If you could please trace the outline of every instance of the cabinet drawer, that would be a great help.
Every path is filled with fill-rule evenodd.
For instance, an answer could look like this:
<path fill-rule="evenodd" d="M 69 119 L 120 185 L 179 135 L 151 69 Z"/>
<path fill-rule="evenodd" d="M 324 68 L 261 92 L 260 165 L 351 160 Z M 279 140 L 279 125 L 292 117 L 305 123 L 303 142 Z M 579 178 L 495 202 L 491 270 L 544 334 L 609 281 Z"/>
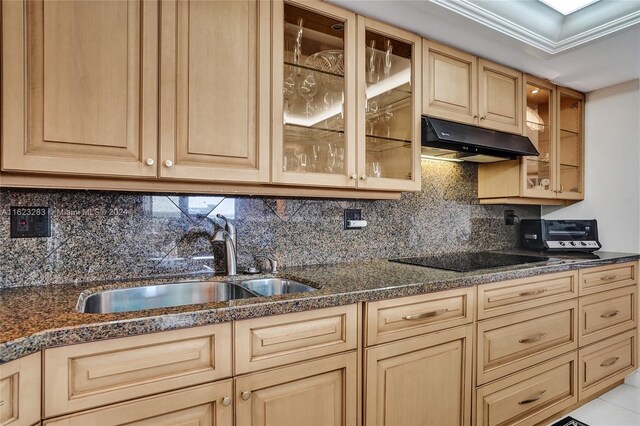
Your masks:
<path fill-rule="evenodd" d="M 268 317 L 237 321 L 235 325 L 235 362 L 236 374 L 240 374 L 288 364 L 357 348 L 358 335 L 358 304 L 342 306 Z"/>
<path fill-rule="evenodd" d="M 477 380 L 478 384 L 482 384 L 554 357 L 577 348 L 577 300 L 570 300 L 516 314 L 512 314 L 479 322 L 478 326 Z"/>
<path fill-rule="evenodd" d="M 231 376 L 231 323 L 213 325 L 74 345 L 45 350 L 44 356 L 44 408 L 45 418 L 70 412 L 82 410 L 207 382 Z"/>
<path fill-rule="evenodd" d="M 637 292 L 634 286 L 613 290 L 584 297 L 580 299 L 579 306 L 579 327 L 580 331 L 579 342 L 580 346 L 588 345 L 597 341 L 627 330 L 634 328 L 637 324 L 636 301 Z"/>
<path fill-rule="evenodd" d="M 583 269 L 579 271 L 580 293 L 581 296 L 631 285 L 637 284 L 637 262 L 609 265 L 595 268 Z"/>
<path fill-rule="evenodd" d="M 478 285 L 478 319 L 484 319 L 528 309 L 577 297 L 578 293 L 577 289 L 578 271 L 571 271 L 500 282 Z"/>
<path fill-rule="evenodd" d="M 375 345 L 442 329 L 470 323 L 473 315 L 474 288 L 470 287 L 428 294 L 371 302 L 367 303 L 367 319 L 366 323 L 367 331 L 367 346 Z"/>
<path fill-rule="evenodd" d="M 40 352 L 0 365 L 0 426 L 29 426 L 40 421 L 40 414 L 41 400 L 40 396 L 41 382 L 41 356 Z"/>
<path fill-rule="evenodd" d="M 220 382 L 194 387 L 184 390 L 176 391 L 144 398 L 89 411 L 82 412 L 65 417 L 44 421 L 44 426 L 113 426 L 134 424 L 138 426 L 171 426 L 175 425 L 228 426 L 233 425 L 232 384 L 231 379 Z"/>
<path fill-rule="evenodd" d="M 485 426 L 502 425 L 533 425 L 577 402 L 576 351 L 565 355 L 479 388 L 476 393 L 476 424 Z"/>
<path fill-rule="evenodd" d="M 579 350 L 579 382 L 580 388 L 579 392 L 580 400 L 585 399 L 620 380 L 635 370 L 637 364 L 636 343 L 636 330 L 631 330 Z"/>

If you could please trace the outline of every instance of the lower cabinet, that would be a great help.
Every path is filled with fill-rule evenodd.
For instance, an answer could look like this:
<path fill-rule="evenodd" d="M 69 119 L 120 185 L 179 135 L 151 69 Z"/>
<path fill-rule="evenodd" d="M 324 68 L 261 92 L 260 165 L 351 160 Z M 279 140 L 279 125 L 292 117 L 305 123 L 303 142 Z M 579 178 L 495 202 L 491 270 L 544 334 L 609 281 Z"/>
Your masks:
<path fill-rule="evenodd" d="M 476 395 L 476 425 L 480 426 L 511 425 L 533 425 L 558 412 L 578 402 L 577 377 L 577 355 L 574 351 L 567 354 L 478 388 Z"/>
<path fill-rule="evenodd" d="M 233 426 L 233 418 L 232 393 L 233 388 L 232 379 L 205 385 L 192 387 L 185 390 L 172 392 L 109 406 L 102 408 L 53 419 L 42 422 L 46 426 L 114 426 L 125 425 L 148 426 L 192 425 L 207 426 Z"/>
<path fill-rule="evenodd" d="M 242 376 L 235 379 L 236 425 L 287 426 L 304 426 L 357 425 L 357 352 L 353 351 L 312 361 L 304 362 L 290 366 Z"/>
<path fill-rule="evenodd" d="M 438 426 L 470 424 L 470 412 L 472 381 L 472 343 L 473 327 L 469 325 L 373 347 L 366 350 L 365 425 L 429 425 Z"/>
<path fill-rule="evenodd" d="M 41 354 L 38 352 L 10 362 L 0 365 L 0 426 L 30 426 L 40 421 L 41 401 L 40 397 L 41 385 Z"/>

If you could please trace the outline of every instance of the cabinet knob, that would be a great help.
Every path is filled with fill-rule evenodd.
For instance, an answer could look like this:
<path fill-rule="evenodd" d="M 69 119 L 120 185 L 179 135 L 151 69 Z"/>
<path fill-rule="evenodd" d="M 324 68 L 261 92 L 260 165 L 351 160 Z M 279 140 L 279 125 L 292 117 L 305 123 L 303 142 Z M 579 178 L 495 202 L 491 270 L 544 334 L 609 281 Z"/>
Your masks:
<path fill-rule="evenodd" d="M 367 176 L 365 175 L 363 175 L 359 178 L 362 180 L 366 180 L 367 178 Z"/>
<path fill-rule="evenodd" d="M 352 174 L 351 174 L 350 178 L 353 180 L 357 179 L 357 175 L 358 174 L 354 173 Z"/>
<path fill-rule="evenodd" d="M 169 167 L 168 168 L 173 166 L 173 162 L 170 160 L 165 160 L 164 165 L 165 167 Z"/>
<path fill-rule="evenodd" d="M 241 399 L 245 401 L 249 400 L 251 396 L 251 392 L 249 391 L 243 391 L 241 394 Z"/>
<path fill-rule="evenodd" d="M 145 164 L 148 166 L 153 166 L 155 164 L 155 160 L 152 158 L 148 158 L 145 160 Z"/>
<path fill-rule="evenodd" d="M 231 405 L 231 398 L 227 396 L 223 396 L 225 397 L 222 397 L 221 402 L 223 406 L 227 406 Z"/>

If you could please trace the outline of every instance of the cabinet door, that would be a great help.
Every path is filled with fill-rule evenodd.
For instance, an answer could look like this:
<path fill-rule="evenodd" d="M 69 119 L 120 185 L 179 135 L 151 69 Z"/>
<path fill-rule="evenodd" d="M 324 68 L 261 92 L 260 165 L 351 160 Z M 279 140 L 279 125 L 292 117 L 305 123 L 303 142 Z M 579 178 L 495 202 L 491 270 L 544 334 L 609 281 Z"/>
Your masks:
<path fill-rule="evenodd" d="M 10 1 L 2 3 L 2 60 L 3 64 L 2 79 L 2 170 L 59 173 L 123 177 L 156 176 L 157 125 L 158 53 L 158 3 L 154 1 L 37 1 Z"/>
<path fill-rule="evenodd" d="M 255 182 L 269 182 L 269 68 L 270 52 L 269 37 L 270 7 L 268 3 L 254 0 L 230 1 L 204 1 L 174 0 L 162 2 L 162 44 L 161 69 L 162 77 L 160 115 L 161 160 L 160 174 L 162 178 Z"/>
<path fill-rule="evenodd" d="M 576 200 L 584 200 L 584 94 L 568 89 L 559 87 L 557 96 L 558 112 L 557 149 L 557 173 L 558 179 L 557 188 L 557 197 L 561 199 Z"/>
<path fill-rule="evenodd" d="M 522 73 L 512 69 L 488 61 L 480 58 L 478 62 L 479 94 L 479 122 L 480 126 L 502 131 L 520 134 L 522 133 Z"/>
<path fill-rule="evenodd" d="M 471 412 L 472 325 L 430 334 L 368 349 L 366 352 L 365 425 L 431 425 L 436 426 L 459 425 L 469 425 Z"/>
<path fill-rule="evenodd" d="M 555 165 L 557 160 L 556 143 L 556 118 L 555 109 L 556 105 L 555 86 L 549 83 L 530 76 L 525 76 L 524 89 L 525 129 L 525 134 L 532 142 L 539 152 L 539 156 L 521 157 L 522 171 L 521 179 L 523 196 L 537 198 L 555 198 L 557 182 L 556 169 Z"/>
<path fill-rule="evenodd" d="M 476 76 L 477 58 L 470 54 L 427 40 L 423 39 L 423 113 L 427 115 L 469 124 L 477 124 L 478 120 L 477 103 L 477 81 Z"/>
<path fill-rule="evenodd" d="M 358 188 L 406 191 L 420 191 L 420 160 L 421 138 L 420 126 L 421 76 L 421 37 L 363 17 L 358 17 L 358 131 Z"/>
<path fill-rule="evenodd" d="M 162 426 L 185 425 L 212 426 L 231 426 L 233 422 L 232 389 L 232 379 L 205 385 L 187 388 L 182 390 L 130 401 L 93 410 L 78 413 L 50 420 L 44 422 L 44 426 L 125 426 Z"/>
<path fill-rule="evenodd" d="M 249 425 L 272 426 L 302 426 L 356 425 L 357 412 L 357 358 L 356 351 L 338 355 L 298 364 L 293 366 L 242 376 L 236 379 L 236 424 L 240 426 Z"/>
<path fill-rule="evenodd" d="M 317 0 L 297 2 L 277 0 L 272 3 L 273 11 L 272 124 L 272 181 L 278 183 L 322 186 L 355 187 L 355 90 L 356 68 L 355 63 L 356 29 L 355 14 L 335 6 Z"/>
<path fill-rule="evenodd" d="M 0 426 L 28 426 L 32 425 L 40 420 L 41 402 L 40 394 L 41 388 L 41 354 L 38 352 L 1 365 L 0 372 Z"/>

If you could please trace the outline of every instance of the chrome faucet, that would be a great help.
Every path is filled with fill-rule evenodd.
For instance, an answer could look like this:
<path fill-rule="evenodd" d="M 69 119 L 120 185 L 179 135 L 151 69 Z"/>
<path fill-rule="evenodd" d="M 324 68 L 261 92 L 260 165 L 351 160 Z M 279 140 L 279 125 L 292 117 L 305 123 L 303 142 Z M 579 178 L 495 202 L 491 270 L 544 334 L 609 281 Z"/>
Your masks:
<path fill-rule="evenodd" d="M 217 214 L 216 217 L 224 221 L 224 230 L 228 233 L 231 240 L 233 242 L 234 248 L 237 254 L 237 235 L 235 226 L 231 223 L 229 221 L 225 216 L 221 214 Z"/>
<path fill-rule="evenodd" d="M 271 269 L 271 273 L 278 273 L 278 268 L 277 270 L 278 265 L 277 261 L 274 256 L 267 255 L 261 254 L 257 254 L 259 255 L 254 255 L 254 259 L 260 259 L 262 258 L 268 260 L 270 264 Z"/>
<path fill-rule="evenodd" d="M 233 239 L 230 233 L 224 229 L 218 229 L 215 233 L 213 239 L 214 242 L 224 242 L 226 250 L 226 262 L 227 274 L 230 276 L 237 275 L 237 256 L 236 247 Z"/>

